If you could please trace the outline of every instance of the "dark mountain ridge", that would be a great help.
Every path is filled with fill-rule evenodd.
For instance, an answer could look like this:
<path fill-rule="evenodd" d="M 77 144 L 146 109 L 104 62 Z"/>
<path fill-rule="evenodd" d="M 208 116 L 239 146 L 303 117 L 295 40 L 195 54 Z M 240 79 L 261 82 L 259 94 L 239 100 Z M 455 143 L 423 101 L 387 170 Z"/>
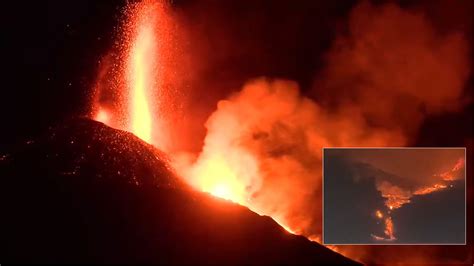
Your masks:
<path fill-rule="evenodd" d="M 341 263 L 355 264 L 356 263 L 326 248 L 303 237 L 290 234 L 268 217 L 259 215 L 242 206 L 193 190 L 176 177 L 163 153 L 142 141 L 130 133 L 110 128 L 100 123 L 86 119 L 73 119 L 49 130 L 43 137 L 28 143 L 0 159 L 0 197 L 2 216 L 1 228 L 2 244 L 0 255 L 2 262 L 89 262 L 110 263 L 117 262 L 140 263 L 160 263 L 265 264 L 286 263 L 290 264 Z"/>

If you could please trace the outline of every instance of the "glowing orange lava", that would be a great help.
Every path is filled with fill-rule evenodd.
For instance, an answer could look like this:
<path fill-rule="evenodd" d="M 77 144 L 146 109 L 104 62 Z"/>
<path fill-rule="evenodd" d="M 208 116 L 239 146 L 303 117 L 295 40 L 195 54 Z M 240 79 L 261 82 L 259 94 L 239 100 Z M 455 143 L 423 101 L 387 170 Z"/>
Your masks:
<path fill-rule="evenodd" d="M 130 104 L 131 132 L 147 142 L 151 143 L 152 139 L 152 117 L 150 111 L 150 103 L 149 98 L 151 98 L 150 92 L 153 88 L 153 75 L 154 59 L 156 56 L 155 48 L 154 44 L 155 40 L 152 21 L 145 21 L 140 25 L 138 27 L 138 33 L 134 40 L 129 59 L 128 84 L 130 92 Z"/>
<path fill-rule="evenodd" d="M 394 210 L 402 207 L 403 205 L 411 202 L 411 198 L 416 195 L 424 195 L 443 190 L 449 187 L 451 188 L 454 186 L 448 182 L 456 179 L 456 172 L 464 168 L 464 158 L 460 158 L 453 167 L 449 170 L 440 174 L 432 175 L 438 179 L 438 183 L 431 185 L 421 187 L 411 191 L 405 190 L 393 185 L 385 183 L 386 184 L 381 183 L 382 187 L 386 190 L 381 192 L 383 197 L 386 199 L 384 204 L 389 208 L 389 213 Z M 396 240 L 393 231 L 394 224 L 390 216 L 385 219 L 385 233 L 386 237 L 377 236 L 372 234 L 372 237 L 376 240 Z M 383 214 L 377 209 L 375 215 L 379 219 L 383 219 Z"/>
<path fill-rule="evenodd" d="M 434 185 L 429 187 L 425 187 L 417 190 L 412 193 L 415 195 L 423 195 L 427 194 L 440 190 L 447 188 L 447 185 L 441 184 L 436 184 Z"/>
<path fill-rule="evenodd" d="M 101 122 L 105 124 L 108 124 L 110 120 L 110 116 L 109 112 L 104 109 L 100 108 L 102 109 L 99 109 L 94 118 L 94 120 Z"/>
<path fill-rule="evenodd" d="M 448 171 L 445 172 L 438 175 L 439 176 L 444 180 L 447 181 L 451 181 L 456 179 L 455 174 L 457 171 L 461 170 L 464 166 L 465 162 L 464 158 L 459 158 L 453 168 Z"/>
<path fill-rule="evenodd" d="M 380 241 L 391 241 L 396 240 L 396 238 L 394 234 L 394 227 L 393 222 L 391 217 L 386 217 L 384 221 L 385 227 L 384 232 L 385 236 L 378 236 L 373 234 L 371 235 L 373 239 Z M 377 215 L 377 218 L 382 219 L 383 217 Z"/>
<path fill-rule="evenodd" d="M 389 240 L 393 240 L 397 238 L 394 237 L 394 232 L 393 223 L 391 217 L 389 217 L 385 219 L 385 224 L 386 228 L 384 232 L 386 236 L 387 236 Z"/>
<path fill-rule="evenodd" d="M 131 3 L 126 6 L 124 16 L 124 22 L 121 27 L 120 40 L 109 55 L 103 59 L 97 82 L 93 106 L 94 112 L 92 116 L 95 120 L 103 122 L 110 126 L 131 132 L 143 140 L 166 152 L 169 147 L 169 135 L 172 128 L 163 126 L 167 123 L 168 112 L 164 98 L 169 94 L 169 88 L 164 85 L 169 75 L 166 66 L 172 58 L 174 45 L 172 36 L 173 26 L 168 10 L 168 3 L 164 1 L 144 0 L 145 1 Z"/>
<path fill-rule="evenodd" d="M 257 169 L 256 160 L 246 153 L 238 150 L 229 151 L 227 155 L 216 153 L 209 156 L 202 157 L 198 160 L 189 173 L 192 177 L 192 181 L 196 187 L 200 188 L 202 191 L 207 192 L 219 197 L 247 206 L 248 202 L 246 196 L 248 193 L 245 188 L 245 184 L 241 182 L 241 178 L 244 177 L 250 178 L 257 175 Z"/>
<path fill-rule="evenodd" d="M 381 219 L 382 217 L 383 219 L 383 215 L 381 211 L 379 210 L 377 210 L 375 214 L 377 218 Z"/>

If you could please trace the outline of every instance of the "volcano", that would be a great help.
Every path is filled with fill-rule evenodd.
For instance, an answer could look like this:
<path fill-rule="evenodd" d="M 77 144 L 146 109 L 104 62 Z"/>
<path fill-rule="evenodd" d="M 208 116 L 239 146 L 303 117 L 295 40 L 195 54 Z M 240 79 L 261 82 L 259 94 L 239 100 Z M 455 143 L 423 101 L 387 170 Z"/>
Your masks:
<path fill-rule="evenodd" d="M 89 262 L 112 263 L 116 262 L 139 263 L 254 263 L 260 264 L 281 263 L 329 263 L 358 264 L 302 236 L 291 235 L 269 217 L 259 215 L 242 206 L 194 190 L 180 180 L 168 163 L 166 155 L 128 132 L 117 130 L 91 120 L 79 118 L 65 121 L 62 125 L 50 128 L 43 136 L 33 141 L 29 141 L 8 155 L 0 156 L 1 204 L 2 219 L 1 226 L 2 246 L 0 253 L 3 262 Z"/>

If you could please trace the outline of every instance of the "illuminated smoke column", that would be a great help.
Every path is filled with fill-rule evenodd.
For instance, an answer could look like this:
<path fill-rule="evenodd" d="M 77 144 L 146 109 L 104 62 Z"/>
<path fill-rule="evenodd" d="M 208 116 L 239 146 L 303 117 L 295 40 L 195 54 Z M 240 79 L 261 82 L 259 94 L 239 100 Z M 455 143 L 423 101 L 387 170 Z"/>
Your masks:
<path fill-rule="evenodd" d="M 313 90 L 318 102 L 299 94 L 298 85 L 292 81 L 262 78 L 247 82 L 240 91 L 219 102 L 217 109 L 206 122 L 207 134 L 202 151 L 197 158 L 190 156 L 179 163 L 177 168 L 193 187 L 245 205 L 258 213 L 268 215 L 294 232 L 318 241 L 321 235 L 321 147 L 406 146 L 412 143 L 423 120 L 430 115 L 459 110 L 467 102 L 462 98 L 463 87 L 469 75 L 468 42 L 458 33 L 439 33 L 425 16 L 416 12 L 404 10 L 394 4 L 374 6 L 364 1 L 352 10 L 348 23 L 348 32 L 338 35 L 326 56 L 326 67 L 318 76 Z M 387 190 L 381 189 L 382 194 L 392 203 L 392 209 L 408 203 L 412 194 L 387 183 Z M 337 251 L 363 261 L 370 261 L 368 247 L 337 247 Z M 391 217 L 387 215 L 384 219 L 386 238 L 394 240 L 396 231 Z M 426 184 L 421 189 L 428 189 L 433 184 Z"/>
<path fill-rule="evenodd" d="M 345 146 L 349 145 L 366 146 L 375 146 L 388 144 L 399 145 L 405 143 L 398 132 L 368 127 L 364 120 L 357 113 L 344 110 L 339 113 L 329 112 L 310 99 L 301 95 L 298 86 L 295 82 L 283 80 L 257 79 L 246 84 L 242 90 L 229 98 L 219 102 L 217 111 L 211 115 L 206 124 L 208 131 L 203 149 L 196 161 L 189 163 L 188 167 L 177 167 L 194 187 L 247 206 L 258 213 L 268 215 L 295 233 L 302 234 L 317 240 L 321 233 L 321 148 L 327 146 Z M 352 134 L 365 136 L 363 138 L 351 138 Z"/>

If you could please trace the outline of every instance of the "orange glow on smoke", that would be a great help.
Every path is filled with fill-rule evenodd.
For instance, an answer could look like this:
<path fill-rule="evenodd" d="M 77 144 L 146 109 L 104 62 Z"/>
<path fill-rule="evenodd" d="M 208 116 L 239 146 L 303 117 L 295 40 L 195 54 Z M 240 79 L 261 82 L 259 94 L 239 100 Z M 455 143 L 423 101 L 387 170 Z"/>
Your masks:
<path fill-rule="evenodd" d="M 202 168 L 197 169 L 196 176 L 200 180 L 201 190 L 212 194 L 219 197 L 241 204 L 245 204 L 245 200 L 243 196 L 244 193 L 242 185 L 238 182 L 237 175 L 227 164 L 225 161 L 221 161 L 220 158 L 215 158 L 205 164 Z"/>
<path fill-rule="evenodd" d="M 457 171 L 463 168 L 465 164 L 465 160 L 462 158 L 458 159 L 458 160 L 456 164 L 451 171 Z"/>
<path fill-rule="evenodd" d="M 194 185 L 203 191 L 228 200 L 247 206 L 248 202 L 246 197 L 247 193 L 245 185 L 240 178 L 244 177 L 257 175 L 257 168 L 255 159 L 243 151 L 237 150 L 227 150 L 228 154 L 224 155 L 219 153 L 213 154 L 211 156 L 201 158 L 196 162 L 191 170 L 189 174 Z"/>
<path fill-rule="evenodd" d="M 110 116 L 109 112 L 104 109 L 100 108 L 102 109 L 99 109 L 94 118 L 94 120 L 101 122 L 105 124 L 108 124 L 110 120 Z"/>
<path fill-rule="evenodd" d="M 248 207 L 254 212 L 271 217 L 289 232 L 300 234 L 316 239 L 321 233 L 318 225 L 310 225 L 315 221 L 300 215 L 287 215 L 291 212 L 304 209 L 318 204 L 318 199 L 308 200 L 316 191 L 320 191 L 321 157 L 321 146 L 328 146 L 334 138 L 331 130 L 319 130 L 318 126 L 307 127 L 311 125 L 324 125 L 328 127 L 340 128 L 339 132 L 358 131 L 360 126 L 353 119 L 328 116 L 315 102 L 300 95 L 296 83 L 283 80 L 270 81 L 263 79 L 258 79 L 245 85 L 241 92 L 218 103 L 218 110 L 211 115 L 206 123 L 207 133 L 201 153 L 194 160 L 174 166 L 177 170 L 191 185 L 197 189 Z M 389 141 L 399 143 L 398 135 L 375 130 L 359 145 Z M 340 137 L 340 145 L 344 145 L 349 137 Z"/>
<path fill-rule="evenodd" d="M 455 177 L 455 173 L 463 168 L 465 163 L 464 158 L 460 158 L 456 163 L 452 169 L 443 173 L 439 174 L 440 178 L 441 176 L 443 180 L 447 181 L 451 181 L 456 179 Z"/>
<path fill-rule="evenodd" d="M 409 197 L 401 197 L 397 195 L 388 195 L 386 194 L 382 196 L 386 198 L 387 198 L 386 203 L 387 204 L 389 209 L 392 210 L 400 208 L 401 206 L 410 202 Z"/>

